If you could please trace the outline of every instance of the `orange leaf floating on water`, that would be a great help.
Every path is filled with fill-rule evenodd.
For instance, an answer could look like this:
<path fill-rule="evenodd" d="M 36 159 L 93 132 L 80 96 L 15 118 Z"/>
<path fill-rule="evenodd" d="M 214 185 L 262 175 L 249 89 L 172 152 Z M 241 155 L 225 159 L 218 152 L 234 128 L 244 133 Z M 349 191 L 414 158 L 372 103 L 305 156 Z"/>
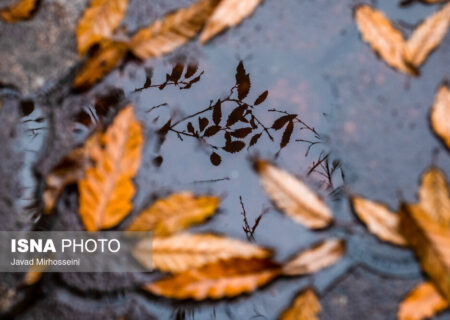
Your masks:
<path fill-rule="evenodd" d="M 450 230 L 448 226 L 444 226 L 433 220 L 428 213 L 424 211 L 420 205 L 402 205 L 400 212 L 400 230 L 419 259 L 422 268 L 430 277 L 434 284 L 448 301 L 450 301 Z"/>
<path fill-rule="evenodd" d="M 87 231 L 94 231 L 113 227 L 129 214 L 132 207 L 131 200 L 135 192 L 135 188 L 132 181 L 140 165 L 143 140 L 142 128 L 135 118 L 132 106 L 128 106 L 121 110 L 105 133 L 99 133 L 90 138 L 87 143 L 94 142 L 94 146 L 90 151 L 90 157 L 94 164 L 88 167 L 84 178 L 79 182 L 80 202 L 80 215 Z"/>
<path fill-rule="evenodd" d="M 213 215 L 219 204 L 219 198 L 212 196 L 204 196 L 196 197 L 190 192 L 181 192 L 183 193 L 174 194 L 166 198 L 158 200 L 147 209 L 144 210 L 136 217 L 128 228 L 129 231 L 152 231 L 155 236 L 167 236 L 181 230 L 202 222 L 209 217 Z"/>
<path fill-rule="evenodd" d="M 155 268 L 165 272 L 179 273 L 211 263 L 232 258 L 266 258 L 272 255 L 270 251 L 249 243 L 212 234 L 180 234 L 167 237 L 156 237 L 142 240 L 137 245 L 133 251 L 134 257 L 143 265 L 149 269 Z"/>
<path fill-rule="evenodd" d="M 144 286 L 144 289 L 154 294 L 177 299 L 189 299 L 201 300 L 209 298 L 216 299 L 227 297 L 234 297 L 244 293 L 249 293 L 266 284 L 280 274 L 280 266 L 268 259 L 252 258 L 248 259 L 238 258 L 223 260 L 195 269 L 191 269 Z"/>
<path fill-rule="evenodd" d="M 448 302 L 444 299 L 434 285 L 429 282 L 424 282 L 415 287 L 401 303 L 398 313 L 398 320 L 420 320 L 429 318 L 444 310 L 449 306 Z"/>
<path fill-rule="evenodd" d="M 431 123 L 432 127 L 436 133 L 444 142 L 450 150 L 450 89 L 448 85 L 444 84 L 438 91 L 435 100 L 434 104 L 431 111 Z"/>
<path fill-rule="evenodd" d="M 318 314 L 319 314 L 321 310 L 321 306 L 319 301 L 315 293 L 312 289 L 309 288 L 302 291 L 295 299 L 291 307 L 284 311 L 279 318 L 279 320 L 319 320 Z"/>
<path fill-rule="evenodd" d="M 439 11 L 428 18 L 418 27 L 415 30 L 404 46 L 404 58 L 408 64 L 416 68 L 420 66 L 426 59 L 431 51 L 437 47 L 444 37 L 450 24 L 450 3 L 446 5 Z"/>
<path fill-rule="evenodd" d="M 93 0 L 91 3 L 89 8 L 85 11 L 83 16 L 80 20 L 78 25 L 77 32 L 78 51 L 80 55 L 83 55 L 91 46 L 112 35 L 113 31 L 119 26 L 126 12 L 128 0 Z"/>
<path fill-rule="evenodd" d="M 77 74 L 73 83 L 73 87 L 78 89 L 90 87 L 100 80 L 113 69 L 120 64 L 128 49 L 127 43 L 123 42 L 108 40 L 105 39 L 100 42 L 99 46 L 89 57 Z"/>
<path fill-rule="evenodd" d="M 446 178 L 443 172 L 437 168 L 433 167 L 428 169 L 422 177 L 422 181 L 419 190 L 419 204 L 421 207 L 428 215 L 432 219 L 443 226 L 450 227 L 450 192 Z"/>
<path fill-rule="evenodd" d="M 207 21 L 205 27 L 200 36 L 200 40 L 203 44 L 225 29 L 229 27 L 235 26 L 242 22 L 242 20 L 251 15 L 259 4 L 261 3 L 261 0 L 248 0 L 244 1 L 240 0 L 222 0 Z"/>
<path fill-rule="evenodd" d="M 387 64 L 398 70 L 408 74 L 416 74 L 415 70 L 407 65 L 403 60 L 404 40 L 402 33 L 393 27 L 390 21 L 381 12 L 366 5 L 362 5 L 357 7 L 355 14 L 356 23 L 364 41 L 370 45 L 374 51 L 376 51 Z"/>
<path fill-rule="evenodd" d="M 329 239 L 318 244 L 309 249 L 303 251 L 294 258 L 283 265 L 282 272 L 285 275 L 289 275 L 293 276 L 313 273 L 330 266 L 334 264 L 342 257 L 345 252 L 345 245 L 344 241 L 337 239 Z"/>
<path fill-rule="evenodd" d="M 276 205 L 295 221 L 313 229 L 319 228 L 323 228 L 329 225 L 333 220 L 331 212 L 324 202 L 301 181 L 292 175 L 262 160 L 256 161 L 256 169 L 260 177 L 260 180 L 264 188 L 271 199 Z"/>
<path fill-rule="evenodd" d="M 199 31 L 203 28 L 207 19 L 211 14 L 219 2 L 219 0 L 200 0 L 186 8 L 177 11 L 151 24 L 149 27 L 142 29 L 133 36 L 130 42 L 130 49 L 136 56 L 142 59 L 146 59 L 163 55 L 171 52 L 180 46 L 186 43 L 196 36 Z"/>
<path fill-rule="evenodd" d="M 0 17 L 7 22 L 12 23 L 28 19 L 36 8 L 37 0 L 20 0 L 10 7 L 5 8 L 0 10 Z"/>
<path fill-rule="evenodd" d="M 359 197 L 353 197 L 352 202 L 353 208 L 358 217 L 365 223 L 370 231 L 381 239 L 398 245 L 406 245 L 406 241 L 400 233 L 399 230 L 399 219 L 398 215 L 392 212 L 384 205 Z"/>

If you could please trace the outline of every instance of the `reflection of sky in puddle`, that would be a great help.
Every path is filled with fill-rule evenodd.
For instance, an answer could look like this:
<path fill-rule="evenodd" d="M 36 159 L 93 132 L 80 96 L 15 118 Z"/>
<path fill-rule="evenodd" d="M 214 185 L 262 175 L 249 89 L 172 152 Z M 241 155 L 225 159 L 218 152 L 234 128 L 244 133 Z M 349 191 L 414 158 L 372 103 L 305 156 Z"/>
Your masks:
<path fill-rule="evenodd" d="M 236 30 L 231 30 L 202 48 L 194 44 L 187 45 L 187 57 L 198 61 L 200 69 L 205 71 L 201 81 L 188 90 L 173 88 L 147 90 L 129 96 L 135 103 L 138 115 L 148 133 L 141 169 L 136 180 L 138 191 L 135 201 L 136 212 L 148 205 L 150 194 L 168 191 L 193 190 L 197 193 L 211 193 L 223 196 L 220 212 L 210 221 L 193 229 L 197 231 L 214 231 L 245 240 L 239 198 L 243 197 L 250 223 L 270 204 L 252 168 L 248 157 L 255 155 L 271 160 L 278 149 L 279 133 L 275 144 L 265 137 L 251 149 L 232 155 L 222 152 L 222 163 L 217 168 L 210 163 L 209 154 L 193 139 L 180 140 L 171 132 L 160 150 L 164 160 L 158 169 L 151 162 L 159 153 L 155 148 L 156 140 L 150 129 L 161 128 L 175 109 L 190 114 L 207 107 L 210 100 L 225 96 L 234 84 L 235 67 L 242 58 L 253 85 L 248 100 L 253 102 L 262 91 L 269 90 L 269 95 L 264 105 L 298 114 L 301 119 L 316 129 L 324 139 L 325 143 L 314 146 L 306 158 L 307 144 L 293 141 L 283 150 L 274 163 L 303 178 L 322 151 L 331 152 L 331 156 L 342 161 L 349 189 L 372 199 L 384 201 L 396 209 L 400 193 L 408 200 L 414 200 L 420 173 L 432 162 L 434 149 L 443 149 L 428 127 L 428 111 L 439 83 L 449 72 L 441 67 L 450 65 L 450 43 L 448 37 L 421 70 L 422 77 L 410 79 L 386 67 L 360 39 L 351 17 L 351 1 L 323 1 L 285 1 L 282 6 L 276 1 L 267 1 L 252 17 Z M 417 270 L 409 252 L 376 242 L 363 228 L 355 225 L 356 235 L 349 235 L 338 229 L 314 233 L 293 222 L 275 210 L 271 210 L 261 221 L 255 233 L 256 243 L 276 249 L 276 258 L 281 261 L 317 240 L 333 235 L 345 236 L 352 240 L 349 257 L 316 278 L 316 285 L 322 290 L 352 263 L 361 260 L 384 273 L 417 276 Z M 273 320 L 296 292 L 307 284 L 306 280 L 277 281 L 265 289 L 241 300 L 215 303 L 218 312 L 230 312 L 232 320 L 248 318 L 252 300 L 260 313 Z M 392 19 L 414 24 L 434 10 L 432 6 L 414 5 L 406 9 L 399 9 L 394 1 L 377 1 L 378 6 Z M 121 86 L 127 93 L 142 86 L 145 80 L 144 66 L 129 63 L 123 71 L 115 71 L 105 82 Z M 305 179 L 311 187 L 322 194 L 340 221 L 353 220 L 346 198 L 335 202 L 321 186 L 321 177 L 314 174 Z M 169 58 L 150 61 L 145 64 L 154 68 L 154 83 L 162 82 L 170 68 Z M 442 150 L 436 163 L 450 174 L 449 156 Z M 268 127 L 276 117 L 273 113 L 261 112 L 261 119 Z M 196 313 L 196 319 L 207 319 L 212 311 L 207 308 Z M 149 108 L 167 102 L 168 106 L 146 113 Z M 37 150 L 42 142 L 25 142 Z M 212 184 L 201 180 L 229 178 Z M 163 315 L 168 313 L 168 308 L 157 306 Z M 391 255 L 399 259 L 386 262 Z M 30 175 L 27 171 L 24 181 L 29 181 Z M 335 185 L 343 184 L 338 176 Z"/>

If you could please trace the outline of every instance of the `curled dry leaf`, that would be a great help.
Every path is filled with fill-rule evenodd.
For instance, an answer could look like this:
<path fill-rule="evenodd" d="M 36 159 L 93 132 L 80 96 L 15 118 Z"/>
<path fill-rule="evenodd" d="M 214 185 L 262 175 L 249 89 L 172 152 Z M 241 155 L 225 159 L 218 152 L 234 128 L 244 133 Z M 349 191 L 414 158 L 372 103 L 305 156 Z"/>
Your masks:
<path fill-rule="evenodd" d="M 98 133 L 87 140 L 94 145 L 89 151 L 90 158 L 95 163 L 86 169 L 85 177 L 79 182 L 80 202 L 80 215 L 87 231 L 94 231 L 113 227 L 129 214 L 132 207 L 131 200 L 135 192 L 135 188 L 132 181 L 140 165 L 143 142 L 142 128 L 135 118 L 132 106 L 128 106 L 121 110 L 105 133 Z"/>
<path fill-rule="evenodd" d="M 114 41 L 105 39 L 101 41 L 98 47 L 89 57 L 77 74 L 74 80 L 73 87 L 78 89 L 87 88 L 91 86 L 101 79 L 118 65 L 120 64 L 127 51 L 128 47 L 125 42 Z"/>
<path fill-rule="evenodd" d="M 46 187 L 43 194 L 44 206 L 44 213 L 50 213 L 53 209 L 59 196 L 65 187 L 70 184 L 75 183 L 83 177 L 85 168 L 87 164 L 87 153 L 85 148 L 78 148 L 73 150 L 70 154 L 63 158 L 58 165 L 53 168 L 46 178 Z"/>
<path fill-rule="evenodd" d="M 334 264 L 342 257 L 345 252 L 345 243 L 343 240 L 335 239 L 329 239 L 318 244 L 307 250 L 303 251 L 291 260 L 284 264 L 282 268 L 282 273 L 285 275 L 293 275 L 293 276 L 313 273 L 330 266 Z"/>
<path fill-rule="evenodd" d="M 134 257 L 144 266 L 149 269 L 155 268 L 165 272 L 177 273 L 186 271 L 190 269 L 197 268 L 210 263 L 233 258 L 266 258 L 271 256 L 271 252 L 258 246 L 237 240 L 211 234 L 180 234 L 167 237 L 157 237 L 141 240 L 133 251 Z"/>
<path fill-rule="evenodd" d="M 448 302 L 444 299 L 434 285 L 429 282 L 423 282 L 413 289 L 403 301 L 401 302 L 398 313 L 398 320 L 420 320 L 432 317 L 439 312 L 444 310 L 449 306 Z"/>
<path fill-rule="evenodd" d="M 450 229 L 446 226 L 444 226 L 435 221 L 418 205 L 405 205 L 401 206 L 400 215 L 400 230 L 419 259 L 422 268 L 430 277 L 434 284 L 448 301 L 450 301 Z"/>
<path fill-rule="evenodd" d="M 0 10 L 0 17 L 7 22 L 12 23 L 28 19 L 31 15 L 35 9 L 38 0 L 20 0 L 10 7 L 5 8 Z"/>
<path fill-rule="evenodd" d="M 319 320 L 318 314 L 319 314 L 321 310 L 321 306 L 318 298 L 315 293 L 312 289 L 309 288 L 302 291 L 295 299 L 291 307 L 287 309 L 280 315 L 279 320 Z"/>
<path fill-rule="evenodd" d="M 200 40 L 203 44 L 225 29 L 229 27 L 235 26 L 242 22 L 242 20 L 251 15 L 259 4 L 261 3 L 261 0 L 248 0 L 244 1 L 240 0 L 222 0 L 213 13 L 208 19 L 204 29 L 200 37 Z"/>
<path fill-rule="evenodd" d="M 397 245 L 406 245 L 406 241 L 400 233 L 399 230 L 399 219 L 398 215 L 392 212 L 384 205 L 359 197 L 354 197 L 351 199 L 354 211 L 362 222 L 367 225 L 368 229 L 382 240 L 390 242 Z"/>
<path fill-rule="evenodd" d="M 81 56 L 93 45 L 100 42 L 102 40 L 110 37 L 115 29 L 119 26 L 125 14 L 129 0 L 92 0 L 89 8 L 85 11 L 83 16 L 80 20 L 78 25 L 77 32 L 78 51 Z"/>
<path fill-rule="evenodd" d="M 436 96 L 435 101 L 433 107 L 431 111 L 431 124 L 433 128 L 436 133 L 444 142 L 450 150 L 450 120 L 449 122 L 450 114 L 450 89 L 448 85 L 443 85 L 439 90 Z"/>
<path fill-rule="evenodd" d="M 298 179 L 290 174 L 262 160 L 256 161 L 256 168 L 260 177 L 260 180 L 264 188 L 274 203 L 289 216 L 295 221 L 313 229 L 319 228 L 323 228 L 329 225 L 333 220 L 331 212 L 324 202 L 303 183 Z"/>
<path fill-rule="evenodd" d="M 426 59 L 430 52 L 438 46 L 444 37 L 450 24 L 450 3 L 446 5 L 439 11 L 428 18 L 418 27 L 415 30 L 404 46 L 404 58 L 406 63 L 416 68 L 420 66 Z"/>
<path fill-rule="evenodd" d="M 194 224 L 200 223 L 209 217 L 213 215 L 219 204 L 219 197 L 207 196 L 196 197 L 190 192 L 182 192 L 170 196 L 164 199 L 159 199 L 148 208 L 140 213 L 132 222 L 128 229 L 130 231 L 152 231 L 155 236 L 166 236 L 189 227 Z"/>
<path fill-rule="evenodd" d="M 266 284 L 280 274 L 280 266 L 268 259 L 252 258 L 248 259 L 238 258 L 223 260 L 195 269 L 191 269 L 144 286 L 144 289 L 154 294 L 164 296 L 169 298 L 202 300 L 207 298 L 216 299 L 227 297 L 233 297 L 245 293 L 249 293 Z"/>
<path fill-rule="evenodd" d="M 381 12 L 366 5 L 362 5 L 356 8 L 355 17 L 358 28 L 361 33 L 363 40 L 371 46 L 373 50 L 377 52 L 386 63 L 392 67 L 407 74 L 416 74 L 415 70 L 406 64 L 403 59 L 404 39 L 402 33 L 394 28 L 389 20 Z"/>
<path fill-rule="evenodd" d="M 186 43 L 196 36 L 198 32 L 202 29 L 207 19 L 211 14 L 220 0 L 200 0 L 186 8 L 177 11 L 168 15 L 164 18 L 153 23 L 148 27 L 137 32 L 132 38 L 130 42 L 130 49 L 136 56 L 142 59 L 146 59 L 163 55 L 171 52 L 180 46 Z"/>
<path fill-rule="evenodd" d="M 419 191 L 419 204 L 423 210 L 427 213 L 429 217 L 443 226 L 450 227 L 450 193 L 446 178 L 443 172 L 436 168 L 433 167 L 428 169 L 422 177 L 421 185 Z"/>

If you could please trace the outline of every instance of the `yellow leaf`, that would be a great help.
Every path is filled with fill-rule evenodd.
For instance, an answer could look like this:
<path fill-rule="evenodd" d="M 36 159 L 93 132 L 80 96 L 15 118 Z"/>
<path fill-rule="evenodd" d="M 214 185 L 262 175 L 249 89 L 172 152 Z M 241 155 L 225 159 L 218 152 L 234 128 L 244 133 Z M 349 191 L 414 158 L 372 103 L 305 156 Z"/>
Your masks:
<path fill-rule="evenodd" d="M 211 14 L 220 0 L 200 0 L 186 8 L 177 11 L 168 15 L 164 18 L 153 23 L 148 27 L 137 32 L 132 38 L 130 42 L 130 49 L 136 56 L 142 59 L 146 59 L 163 55 L 171 52 L 180 46 L 186 43 L 196 36 L 198 32 L 202 29 L 207 19 Z"/>
<path fill-rule="evenodd" d="M 222 0 L 213 13 L 208 19 L 200 37 L 200 41 L 204 43 L 208 41 L 226 28 L 238 25 L 244 19 L 252 14 L 256 8 L 261 2 L 261 0 L 248 0 L 244 1 L 240 0 Z"/>
<path fill-rule="evenodd" d="M 450 23 L 450 2 L 439 11 L 428 18 L 418 27 L 415 30 L 405 45 L 404 54 L 404 58 L 408 64 L 414 67 L 419 67 L 426 59 L 429 53 L 439 45 L 446 33 Z"/>
<path fill-rule="evenodd" d="M 126 12 L 128 0 L 92 0 L 89 8 L 85 11 L 83 16 L 80 20 L 78 25 L 77 32 L 78 51 L 81 56 L 93 45 L 101 41 L 102 39 L 110 37 L 115 29 L 119 26 Z"/>
<path fill-rule="evenodd" d="M 262 185 L 274 203 L 289 216 L 295 221 L 313 229 L 319 228 L 323 228 L 329 225 L 333 220 L 331 212 L 324 202 L 303 183 L 298 179 L 290 174 L 272 165 L 265 161 L 259 160 L 256 164 L 256 168 L 259 174 Z"/>
<path fill-rule="evenodd" d="M 33 285 L 39 281 L 42 277 L 43 273 L 49 266 L 45 265 L 39 265 L 36 263 L 37 259 L 34 259 L 34 264 L 30 266 L 29 270 L 25 275 L 23 282 L 25 285 L 29 286 Z"/>
<path fill-rule="evenodd" d="M 167 237 L 157 237 L 141 240 L 133 251 L 134 257 L 143 265 L 149 269 L 155 268 L 165 272 L 177 273 L 200 267 L 206 264 L 233 258 L 266 258 L 271 256 L 271 252 L 258 246 L 237 240 L 211 234 L 180 234 Z"/>
<path fill-rule="evenodd" d="M 405 240 L 399 231 L 399 219 L 398 215 L 392 212 L 384 205 L 359 197 L 353 197 L 352 202 L 353 208 L 358 217 L 365 223 L 370 231 L 381 239 L 401 246 L 406 245 L 406 241 Z"/>
<path fill-rule="evenodd" d="M 318 244 L 309 249 L 303 251 L 291 260 L 283 265 L 282 272 L 285 275 L 289 275 L 293 276 L 313 273 L 330 266 L 334 264 L 342 257 L 345 252 L 345 245 L 344 241 L 337 239 L 329 239 Z"/>
<path fill-rule="evenodd" d="M 439 90 L 436 96 L 435 102 L 431 111 L 431 124 L 433 128 L 436 133 L 444 142 L 449 150 L 450 148 L 450 89 L 448 85 L 443 85 Z"/>
<path fill-rule="evenodd" d="M 177 299 L 189 299 L 202 300 L 207 298 L 216 299 L 227 297 L 233 297 L 245 293 L 249 293 L 266 284 L 277 276 L 280 272 L 279 266 L 268 259 L 261 259 L 253 258 L 249 259 L 235 258 L 236 259 L 223 260 L 195 269 L 191 269 L 184 272 L 166 278 L 150 284 L 145 285 L 144 289 L 154 294 Z"/>
<path fill-rule="evenodd" d="M 449 302 L 450 300 L 450 229 L 446 226 L 444 226 L 435 221 L 418 205 L 402 205 L 400 212 L 400 230 L 419 259 L 423 270 L 428 274 L 435 285 Z"/>
<path fill-rule="evenodd" d="M 443 226 L 450 227 L 450 194 L 447 182 L 444 173 L 438 169 L 432 167 L 423 175 L 421 185 L 419 191 L 419 204 L 423 210 L 427 213 L 429 217 Z"/>
<path fill-rule="evenodd" d="M 381 12 L 366 5 L 361 5 L 356 9 L 355 16 L 356 22 L 363 39 L 366 42 L 371 46 L 373 50 L 377 52 L 386 63 L 392 67 L 407 74 L 416 74 L 416 71 L 406 64 L 403 59 L 404 41 L 402 33 L 394 28 L 389 20 Z"/>
<path fill-rule="evenodd" d="M 101 79 L 118 65 L 119 65 L 123 58 L 127 52 L 128 48 L 127 43 L 115 41 L 105 39 L 100 42 L 99 46 L 89 57 L 77 74 L 73 83 L 73 87 L 78 89 L 87 88 L 91 86 Z"/>
<path fill-rule="evenodd" d="M 400 305 L 398 313 L 398 320 L 420 320 L 432 317 L 449 306 L 448 302 L 444 299 L 432 283 L 428 282 L 423 282 L 411 291 L 406 298 Z"/>
<path fill-rule="evenodd" d="M 155 236 L 167 236 L 174 233 L 189 227 L 194 224 L 200 223 L 212 215 L 213 215 L 219 204 L 219 197 L 207 196 L 195 197 L 191 192 L 181 192 L 183 193 L 174 194 L 164 199 L 159 199 L 147 209 L 141 212 L 132 222 L 128 229 L 130 231 L 152 231 Z"/>
<path fill-rule="evenodd" d="M 30 18 L 31 15 L 36 8 L 37 0 L 19 0 L 17 3 L 10 7 L 5 8 L 0 10 L 0 17 L 7 22 L 12 23 L 16 22 Z"/>
<path fill-rule="evenodd" d="M 294 301 L 293 305 L 288 309 L 283 312 L 279 318 L 279 320 L 319 320 L 318 315 L 321 310 L 321 306 L 319 301 L 314 291 L 308 288 L 304 290 L 298 295 Z"/>
<path fill-rule="evenodd" d="M 131 200 L 135 192 L 135 188 L 132 181 L 140 165 L 143 140 L 142 128 L 135 118 L 132 106 L 126 106 L 116 117 L 113 123 L 106 131 L 90 138 L 88 142 L 97 140 L 98 142 L 90 151 L 90 158 L 95 163 L 86 169 L 85 178 L 79 182 L 80 202 L 80 214 L 87 231 L 94 231 L 113 227 L 129 214 L 132 207 Z"/>

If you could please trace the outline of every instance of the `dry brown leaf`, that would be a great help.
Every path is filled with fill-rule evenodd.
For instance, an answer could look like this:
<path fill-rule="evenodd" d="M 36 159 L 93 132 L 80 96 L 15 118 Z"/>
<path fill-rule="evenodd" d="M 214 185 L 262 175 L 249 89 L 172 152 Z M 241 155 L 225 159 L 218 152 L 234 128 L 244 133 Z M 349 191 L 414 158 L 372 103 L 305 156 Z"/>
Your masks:
<path fill-rule="evenodd" d="M 266 284 L 280 274 L 280 266 L 268 259 L 262 259 L 254 258 L 250 259 L 236 258 L 235 259 L 223 260 L 195 269 L 191 269 L 184 272 L 166 278 L 150 284 L 145 285 L 144 289 L 154 294 L 164 296 L 169 298 L 202 300 L 207 298 L 216 299 L 227 297 L 233 297 L 245 293 L 249 293 Z"/>
<path fill-rule="evenodd" d="M 448 302 L 444 299 L 432 283 L 428 282 L 423 282 L 413 289 L 403 301 L 400 305 L 398 313 L 398 320 L 422 320 L 433 316 L 439 312 L 444 310 L 449 306 Z"/>
<path fill-rule="evenodd" d="M 406 63 L 416 68 L 420 66 L 426 59 L 430 52 L 438 46 L 444 37 L 450 24 L 450 3 L 446 5 L 439 11 L 428 18 L 418 27 L 415 30 L 404 46 L 404 58 Z"/>
<path fill-rule="evenodd" d="M 258 246 L 237 240 L 211 234 L 180 234 L 167 237 L 157 237 L 141 240 L 133 251 L 134 257 L 143 265 L 149 269 L 155 268 L 165 272 L 177 273 L 186 271 L 190 269 L 197 268 L 210 263 L 233 258 L 266 258 L 271 256 L 271 252 Z"/>
<path fill-rule="evenodd" d="M 329 239 L 318 244 L 307 250 L 303 251 L 291 260 L 284 264 L 282 268 L 282 273 L 285 275 L 291 275 L 293 276 L 313 273 L 330 266 L 334 264 L 342 257 L 345 252 L 345 244 L 343 240 L 335 239 Z"/>
<path fill-rule="evenodd" d="M 87 164 L 87 153 L 85 148 L 78 148 L 73 150 L 70 154 L 63 158 L 58 165 L 53 168 L 46 178 L 46 187 L 43 194 L 44 208 L 44 213 L 50 213 L 53 209 L 61 193 L 66 186 L 70 184 L 75 183 L 84 176 L 84 170 Z"/>
<path fill-rule="evenodd" d="M 443 226 L 450 227 L 450 191 L 444 173 L 436 168 L 432 167 L 426 171 L 422 178 L 421 185 L 419 191 L 419 204 L 423 210 L 427 213 L 429 217 Z"/>
<path fill-rule="evenodd" d="M 419 259 L 423 270 L 428 274 L 435 285 L 449 302 L 450 300 L 450 230 L 447 226 L 443 226 L 434 220 L 418 205 L 402 205 L 400 212 L 400 230 Z"/>
<path fill-rule="evenodd" d="M 198 32 L 202 29 L 207 19 L 211 14 L 219 2 L 219 0 L 200 0 L 186 8 L 177 11 L 168 15 L 164 18 L 153 23 L 148 27 L 137 32 L 132 38 L 130 42 L 130 49 L 136 56 L 142 59 L 146 59 L 163 55 L 171 52 L 180 46 L 186 43 L 196 36 Z"/>
<path fill-rule="evenodd" d="M 329 225 L 333 220 L 331 212 L 324 202 L 302 182 L 292 175 L 272 165 L 265 161 L 260 160 L 256 162 L 256 168 L 259 174 L 262 185 L 274 203 L 289 216 L 295 221 L 300 223 L 311 229 L 323 228 Z"/>
<path fill-rule="evenodd" d="M 240 0 L 222 0 L 207 21 L 205 27 L 200 36 L 200 40 L 203 44 L 208 41 L 226 28 L 238 25 L 244 19 L 252 14 L 256 8 L 261 2 L 261 0 L 248 0 L 244 1 Z"/>
<path fill-rule="evenodd" d="M 406 241 L 400 233 L 399 230 L 399 219 L 398 215 L 392 212 L 384 205 L 359 197 L 352 197 L 352 204 L 354 211 L 364 224 L 366 224 L 370 231 L 381 239 L 401 246 L 406 245 Z"/>
<path fill-rule="evenodd" d="M 93 45 L 100 42 L 104 39 L 110 37 L 115 29 L 119 26 L 125 14 L 129 0 L 92 0 L 89 8 L 85 11 L 83 16 L 80 20 L 78 25 L 77 32 L 78 51 L 81 56 Z"/>
<path fill-rule="evenodd" d="M 78 72 L 73 83 L 73 87 L 78 89 L 87 88 L 91 86 L 101 79 L 118 65 L 119 65 L 126 53 L 127 53 L 128 47 L 125 42 L 114 41 L 105 39 L 100 42 L 99 46 L 88 58 L 81 69 Z"/>
<path fill-rule="evenodd" d="M 319 314 L 321 310 L 321 306 L 319 301 L 314 291 L 308 288 L 302 291 L 295 299 L 292 306 L 284 311 L 279 318 L 279 320 L 319 320 L 318 314 Z"/>
<path fill-rule="evenodd" d="M 28 19 L 36 8 L 37 0 L 19 0 L 17 3 L 10 7 L 5 8 L 0 10 L 0 17 L 7 22 L 12 23 Z"/>
<path fill-rule="evenodd" d="M 164 199 L 159 199 L 147 209 L 143 211 L 136 217 L 128 228 L 129 231 L 152 231 L 154 236 L 167 236 L 174 233 L 189 227 L 194 224 L 200 223 L 209 217 L 213 215 L 219 204 L 219 197 L 207 196 L 196 197 L 190 192 L 181 192 L 183 193 L 174 194 Z"/>
<path fill-rule="evenodd" d="M 121 221 L 132 209 L 131 200 L 135 192 L 135 188 L 132 181 L 140 165 L 143 140 L 142 128 L 135 118 L 132 106 L 128 106 L 121 110 L 105 133 L 99 133 L 90 138 L 87 143 L 94 141 L 94 146 L 90 150 L 90 157 L 95 164 L 86 169 L 85 177 L 79 182 L 80 202 L 80 215 L 87 231 L 94 231 L 113 227 Z"/>
<path fill-rule="evenodd" d="M 434 130 L 439 137 L 445 142 L 446 146 L 450 149 L 450 88 L 448 85 L 444 84 L 439 90 L 436 96 L 435 101 L 433 107 L 431 111 L 431 124 Z"/>
<path fill-rule="evenodd" d="M 392 67 L 407 74 L 416 74 L 416 71 L 405 63 L 403 57 L 404 44 L 405 44 L 402 33 L 393 27 L 390 21 L 381 12 L 366 5 L 362 5 L 356 8 L 355 17 L 358 28 L 362 35 L 363 40 L 371 46 L 373 50 L 377 52 L 386 63 Z"/>

